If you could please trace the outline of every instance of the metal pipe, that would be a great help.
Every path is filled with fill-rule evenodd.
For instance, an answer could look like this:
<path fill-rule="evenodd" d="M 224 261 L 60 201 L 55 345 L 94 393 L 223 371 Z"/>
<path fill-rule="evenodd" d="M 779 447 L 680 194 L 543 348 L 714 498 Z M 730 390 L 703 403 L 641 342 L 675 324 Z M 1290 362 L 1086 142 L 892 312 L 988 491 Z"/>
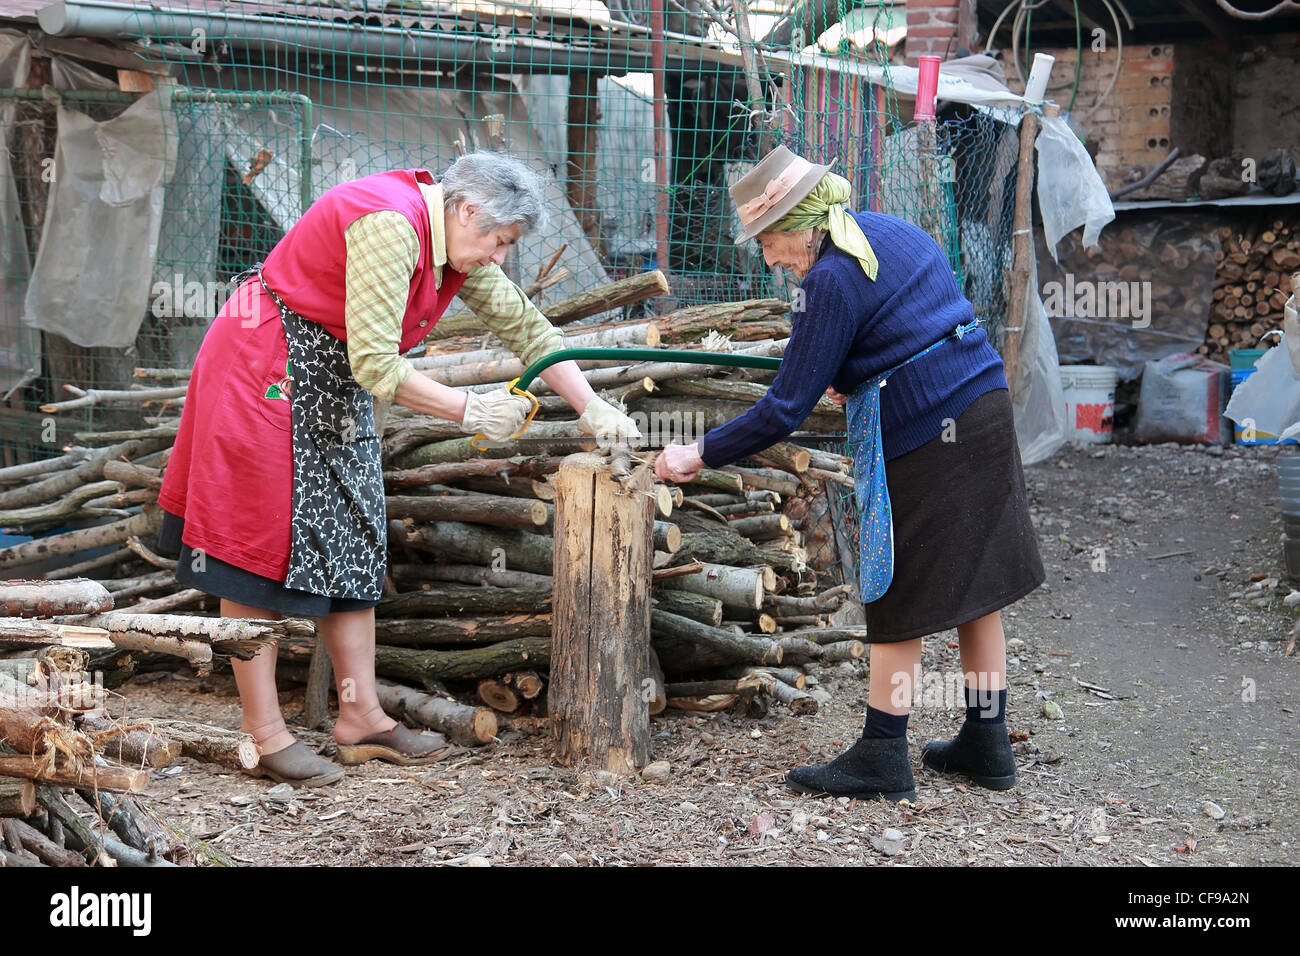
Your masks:
<path fill-rule="evenodd" d="M 568 38 L 556 41 L 524 36 L 477 36 L 471 34 L 315 20 L 256 16 L 224 10 L 178 9 L 165 6 L 142 7 L 102 0 L 66 0 L 40 9 L 36 15 L 41 29 L 51 35 L 121 39 L 136 36 L 174 39 L 186 43 L 201 35 L 205 43 L 224 42 L 233 48 L 329 51 L 337 55 L 377 57 L 457 70 L 472 64 L 499 73 L 567 73 L 583 62 L 582 69 L 605 74 L 649 70 L 651 57 L 628 46 L 618 50 L 608 44 L 585 46 Z"/>
<path fill-rule="evenodd" d="M 667 152 L 666 67 L 664 43 L 655 43 L 652 50 L 654 147 L 655 153 L 656 187 L 656 245 L 657 267 L 667 275 L 670 271 L 669 258 L 669 219 L 671 210 L 668 189 L 671 158 Z M 666 29 L 665 0 L 651 0 L 650 16 L 652 36 L 663 36 Z"/>

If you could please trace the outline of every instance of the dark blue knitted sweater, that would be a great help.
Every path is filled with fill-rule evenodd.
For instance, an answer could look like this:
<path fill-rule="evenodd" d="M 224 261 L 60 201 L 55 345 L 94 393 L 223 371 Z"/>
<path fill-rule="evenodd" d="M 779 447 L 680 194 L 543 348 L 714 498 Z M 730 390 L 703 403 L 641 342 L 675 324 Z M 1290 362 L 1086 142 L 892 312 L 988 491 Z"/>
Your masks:
<path fill-rule="evenodd" d="M 830 384 L 843 394 L 851 394 L 860 384 L 901 363 L 973 318 L 971 304 L 962 296 L 945 255 L 933 238 L 915 225 L 895 217 L 869 212 L 852 214 L 871 244 L 880 264 L 875 282 L 868 278 L 856 260 L 825 239 L 819 258 L 802 282 L 806 309 L 793 315 L 792 334 L 771 388 L 745 413 L 705 434 L 699 446 L 706 466 L 719 467 L 766 448 L 798 429 Z M 891 375 L 881 395 L 881 422 L 885 458 L 893 459 L 917 448 L 942 433 L 945 418 L 956 419 L 980 394 L 1007 387 L 1002 363 L 982 328 L 957 340 L 953 339 Z"/>

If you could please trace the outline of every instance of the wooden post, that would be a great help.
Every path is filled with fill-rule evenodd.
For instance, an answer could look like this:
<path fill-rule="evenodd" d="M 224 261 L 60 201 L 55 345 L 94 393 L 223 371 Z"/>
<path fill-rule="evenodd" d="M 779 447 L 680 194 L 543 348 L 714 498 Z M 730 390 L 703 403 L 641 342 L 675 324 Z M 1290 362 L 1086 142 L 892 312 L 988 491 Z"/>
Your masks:
<path fill-rule="evenodd" d="M 567 119 L 567 180 L 566 189 L 568 200 L 594 250 L 603 261 L 606 257 L 602 232 L 601 215 L 597 194 L 597 137 L 601 119 L 598 100 L 598 74 L 588 71 L 570 72 Z"/>
<path fill-rule="evenodd" d="M 1009 392 L 1014 395 L 1017 387 L 1020 344 L 1027 313 L 1026 302 L 1027 289 L 1030 276 L 1030 259 L 1033 254 L 1031 229 L 1035 144 L 1039 123 L 1037 115 L 1031 110 L 1026 110 L 1021 121 L 1015 198 L 1013 220 L 1013 253 L 1012 264 L 1007 279 L 1007 318 L 1003 329 L 1002 355 Z"/>
<path fill-rule="evenodd" d="M 314 730 L 323 725 L 329 718 L 329 696 L 333 678 L 332 662 L 327 647 L 318 632 L 316 637 L 309 664 L 304 706 L 304 719 L 307 729 Z"/>
<path fill-rule="evenodd" d="M 598 768 L 629 776 L 648 761 L 649 749 L 649 709 L 656 691 L 650 663 L 650 600 L 653 513 L 652 474 L 642 466 L 621 482 L 611 475 L 607 459 L 591 452 L 566 456 L 557 475 L 554 525 L 553 622 L 549 698 L 558 761 L 568 766 L 588 761 Z"/>

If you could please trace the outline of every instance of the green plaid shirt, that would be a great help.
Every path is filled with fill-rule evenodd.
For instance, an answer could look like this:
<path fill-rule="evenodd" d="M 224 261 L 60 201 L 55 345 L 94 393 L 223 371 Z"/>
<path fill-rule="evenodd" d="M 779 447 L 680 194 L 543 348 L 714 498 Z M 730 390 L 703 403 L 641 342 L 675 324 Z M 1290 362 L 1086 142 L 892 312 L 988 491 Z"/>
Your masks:
<path fill-rule="evenodd" d="M 349 363 L 357 382 L 379 399 L 391 402 L 399 386 L 416 370 L 399 352 L 403 318 L 419 254 L 418 234 L 404 215 L 394 210 L 381 210 L 356 219 L 346 230 L 345 319 Z M 525 366 L 563 347 L 563 336 L 495 263 L 470 271 L 457 295 Z M 421 184 L 430 215 L 432 242 L 431 254 L 435 281 L 440 287 L 446 256 L 441 187 Z"/>

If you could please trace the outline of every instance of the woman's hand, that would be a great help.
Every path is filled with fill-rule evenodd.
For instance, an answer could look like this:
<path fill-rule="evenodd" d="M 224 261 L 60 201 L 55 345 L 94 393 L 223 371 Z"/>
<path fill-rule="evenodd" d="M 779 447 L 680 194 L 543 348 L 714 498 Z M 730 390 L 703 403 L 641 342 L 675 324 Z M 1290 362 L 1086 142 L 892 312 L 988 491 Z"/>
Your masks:
<path fill-rule="evenodd" d="M 655 475 L 662 480 L 678 482 L 687 482 L 693 480 L 704 463 L 699 455 L 697 443 L 688 445 L 672 444 L 665 447 L 655 459 Z"/>
<path fill-rule="evenodd" d="M 826 394 L 836 405 L 843 406 L 847 401 L 849 396 L 839 393 L 832 385 L 826 389 Z"/>
<path fill-rule="evenodd" d="M 461 429 L 468 435 L 482 434 L 491 441 L 506 441 L 521 428 L 531 409 L 531 402 L 527 397 L 513 394 L 503 388 L 485 393 L 468 392 L 465 412 L 461 422 Z"/>

